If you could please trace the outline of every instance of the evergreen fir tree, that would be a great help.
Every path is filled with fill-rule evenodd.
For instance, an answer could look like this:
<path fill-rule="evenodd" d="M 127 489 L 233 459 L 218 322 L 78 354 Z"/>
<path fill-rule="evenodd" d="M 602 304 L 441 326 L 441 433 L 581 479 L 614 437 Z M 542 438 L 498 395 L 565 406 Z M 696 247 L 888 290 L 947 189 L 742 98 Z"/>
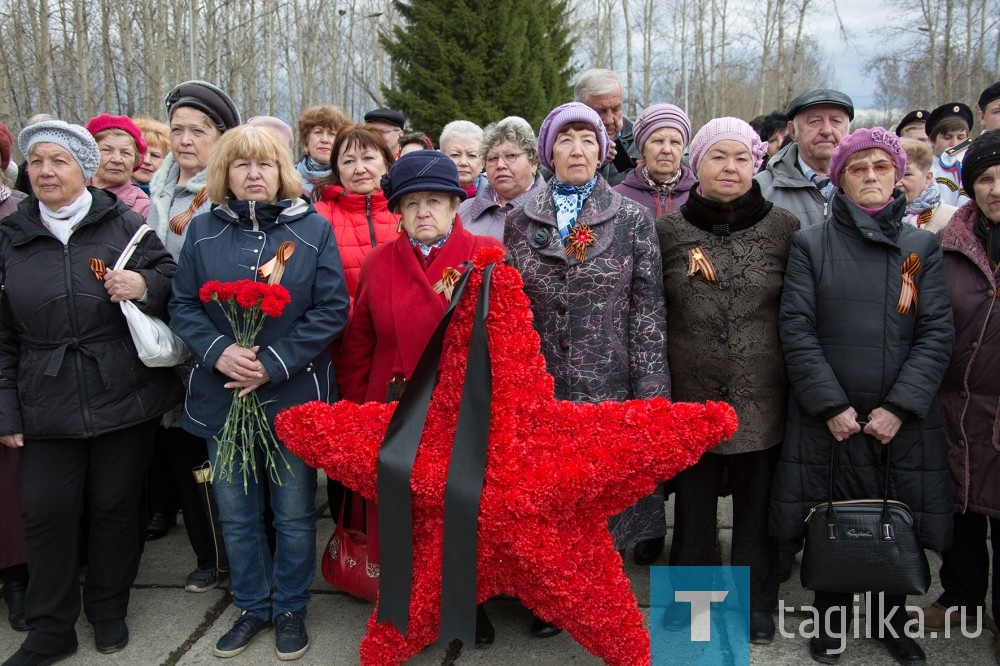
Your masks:
<path fill-rule="evenodd" d="M 571 48 L 569 43 L 565 0 L 498 0 L 490 4 L 471 0 L 395 0 L 395 6 L 403 19 L 382 42 L 393 62 L 396 81 L 395 88 L 382 87 L 387 105 L 404 113 L 414 129 L 425 132 L 436 141 L 443 126 L 453 119 L 468 119 L 482 126 L 510 115 L 522 116 L 537 129 L 547 113 L 555 106 L 571 99 L 572 93 L 569 83 Z"/>

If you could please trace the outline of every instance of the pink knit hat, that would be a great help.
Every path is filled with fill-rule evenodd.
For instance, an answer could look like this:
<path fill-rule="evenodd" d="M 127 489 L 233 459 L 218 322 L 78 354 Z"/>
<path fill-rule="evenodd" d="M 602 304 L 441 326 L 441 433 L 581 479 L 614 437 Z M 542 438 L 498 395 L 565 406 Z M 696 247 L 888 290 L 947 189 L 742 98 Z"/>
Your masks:
<path fill-rule="evenodd" d="M 140 129 L 128 116 L 112 116 L 108 114 L 102 114 L 89 120 L 85 127 L 90 134 L 96 138 L 97 134 L 110 129 L 117 129 L 129 134 L 135 143 L 138 154 L 132 171 L 137 171 L 141 166 L 148 147 Z"/>
<path fill-rule="evenodd" d="M 738 118 L 732 117 L 723 117 L 711 120 L 698 131 L 690 145 L 690 160 L 692 168 L 696 174 L 702 159 L 711 146 L 720 141 L 727 140 L 735 140 L 745 145 L 751 154 L 755 173 L 759 168 L 767 149 L 767 143 L 761 141 L 759 136 L 748 123 Z"/>
<path fill-rule="evenodd" d="M 563 127 L 568 124 L 575 122 L 582 122 L 592 125 L 596 134 L 599 145 L 599 163 L 603 163 L 608 151 L 609 142 L 606 129 L 599 115 L 590 107 L 580 102 L 569 102 L 554 108 L 543 121 L 538 134 L 538 147 L 539 159 L 548 170 L 553 170 L 552 161 L 552 153 L 556 138 Z"/>
<path fill-rule="evenodd" d="M 886 152 L 895 163 L 895 177 L 897 181 L 902 177 L 906 166 L 907 156 L 897 136 L 882 127 L 862 128 L 843 138 L 833 152 L 831 159 L 829 177 L 831 181 L 835 186 L 839 187 L 842 173 L 851 155 L 867 149 L 877 148 Z"/>
<path fill-rule="evenodd" d="M 635 143 L 640 153 L 642 153 L 647 140 L 655 131 L 665 128 L 673 128 L 681 134 L 685 147 L 690 140 L 691 124 L 689 118 L 681 108 L 675 105 L 667 103 L 652 104 L 643 110 L 635 120 L 633 128 Z"/>

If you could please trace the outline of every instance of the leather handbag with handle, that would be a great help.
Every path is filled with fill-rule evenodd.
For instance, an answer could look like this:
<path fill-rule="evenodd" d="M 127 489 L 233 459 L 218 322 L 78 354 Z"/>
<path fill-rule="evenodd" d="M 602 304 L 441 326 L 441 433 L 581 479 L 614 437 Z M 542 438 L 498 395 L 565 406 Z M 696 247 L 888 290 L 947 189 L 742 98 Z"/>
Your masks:
<path fill-rule="evenodd" d="M 838 443 L 834 442 L 831 452 L 829 495 L 828 501 L 814 506 L 806 517 L 807 529 L 801 569 L 802 587 L 816 591 L 849 593 L 882 592 L 887 594 L 920 595 L 927 593 L 930 583 L 930 570 L 926 556 L 916 533 L 912 514 L 907 504 L 889 499 L 890 461 L 890 445 L 886 445 L 886 464 L 882 498 L 834 501 L 834 483 L 840 453 Z"/>
<path fill-rule="evenodd" d="M 375 521 L 374 513 L 367 510 L 368 502 L 358 493 L 347 490 L 341 506 L 337 524 L 322 556 L 321 567 L 324 578 L 336 589 L 347 592 L 353 596 L 373 602 L 377 599 L 379 586 L 379 564 L 369 560 L 370 547 L 368 534 L 375 532 L 374 526 L 369 530 L 369 521 Z"/>
<path fill-rule="evenodd" d="M 184 362 L 190 355 L 183 341 L 160 319 L 144 313 L 133 301 L 127 300 L 119 304 L 126 321 L 141 362 L 148 367 L 172 367 Z M 113 270 L 122 270 L 131 258 L 136 248 L 146 234 L 154 230 L 144 223 L 135 233 L 113 267 Z"/>

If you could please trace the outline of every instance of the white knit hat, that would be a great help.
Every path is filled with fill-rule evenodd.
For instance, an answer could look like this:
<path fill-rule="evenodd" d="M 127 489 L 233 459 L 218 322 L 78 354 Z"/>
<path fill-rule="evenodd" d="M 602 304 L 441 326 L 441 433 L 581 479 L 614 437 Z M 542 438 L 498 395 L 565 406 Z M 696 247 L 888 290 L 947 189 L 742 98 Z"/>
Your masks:
<path fill-rule="evenodd" d="M 85 180 L 91 179 L 96 172 L 100 162 L 100 153 L 95 139 L 84 127 L 59 120 L 47 120 L 24 128 L 19 134 L 18 143 L 21 153 L 26 157 L 34 146 L 39 143 L 53 143 L 67 150 L 79 164 Z"/>

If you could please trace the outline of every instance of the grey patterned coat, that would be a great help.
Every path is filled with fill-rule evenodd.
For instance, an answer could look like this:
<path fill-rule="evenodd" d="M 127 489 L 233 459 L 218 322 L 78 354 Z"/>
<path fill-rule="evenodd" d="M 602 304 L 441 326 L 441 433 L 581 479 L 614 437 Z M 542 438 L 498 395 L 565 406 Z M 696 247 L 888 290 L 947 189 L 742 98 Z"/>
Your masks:
<path fill-rule="evenodd" d="M 666 329 L 659 245 L 649 210 L 615 192 L 601 177 L 580 211 L 579 223 L 591 226 L 596 238 L 583 263 L 568 255 L 559 237 L 551 187 L 542 188 L 519 209 L 508 214 L 504 237 L 510 260 L 523 277 L 548 370 L 555 380 L 555 398 L 579 402 L 621 401 L 671 395 L 666 355 Z M 649 497 L 611 522 L 617 548 L 664 533 L 663 500 Z"/>
<path fill-rule="evenodd" d="M 788 387 L 778 330 L 778 311 L 791 241 L 800 224 L 793 214 L 764 201 L 756 184 L 749 193 L 732 204 L 709 201 L 694 194 L 682 210 L 669 213 L 655 222 L 662 254 L 665 297 L 669 311 L 668 332 L 671 339 L 669 353 L 674 399 L 682 401 L 724 400 L 736 409 L 740 422 L 737 434 L 711 451 L 716 454 L 735 454 L 762 451 L 783 441 Z M 689 277 L 689 251 L 699 247 L 715 269 L 716 280 L 708 280 L 701 272 Z M 737 227 L 724 235 L 713 233 L 713 225 L 731 226 Z"/>

